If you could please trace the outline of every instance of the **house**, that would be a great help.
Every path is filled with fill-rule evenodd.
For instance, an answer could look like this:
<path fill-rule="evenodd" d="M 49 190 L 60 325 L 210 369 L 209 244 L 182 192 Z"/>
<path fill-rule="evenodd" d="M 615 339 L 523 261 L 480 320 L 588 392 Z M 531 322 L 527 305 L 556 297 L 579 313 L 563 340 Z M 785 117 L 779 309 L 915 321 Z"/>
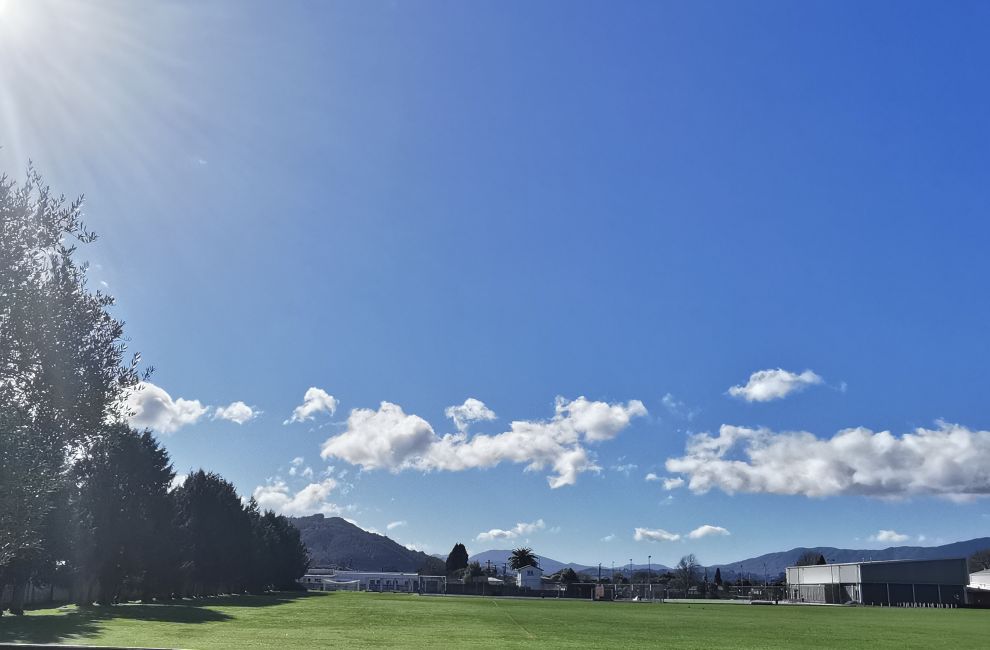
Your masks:
<path fill-rule="evenodd" d="M 967 591 L 967 604 L 973 606 L 986 607 L 990 607 L 990 570 L 984 570 L 970 574 L 970 582 Z"/>
<path fill-rule="evenodd" d="M 965 558 L 956 559 L 876 561 L 792 567 L 786 569 L 788 599 L 797 602 L 820 603 L 852 603 L 887 606 L 958 606 L 966 603 L 966 587 L 969 582 Z"/>
<path fill-rule="evenodd" d="M 528 589 L 540 590 L 542 587 L 542 582 L 543 570 L 536 566 L 529 565 L 517 569 L 516 582 L 518 587 Z"/>

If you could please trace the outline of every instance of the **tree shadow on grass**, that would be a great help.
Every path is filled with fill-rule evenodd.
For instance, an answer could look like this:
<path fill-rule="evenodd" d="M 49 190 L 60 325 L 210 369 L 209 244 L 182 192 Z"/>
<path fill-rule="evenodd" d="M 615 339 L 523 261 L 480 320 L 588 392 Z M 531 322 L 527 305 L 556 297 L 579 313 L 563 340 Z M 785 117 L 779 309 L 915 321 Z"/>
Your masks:
<path fill-rule="evenodd" d="M 193 607 L 244 607 L 249 608 L 274 606 L 314 597 L 318 597 L 323 594 L 302 591 L 298 592 L 276 592 L 258 595 L 251 594 L 182 599 L 178 599 L 171 601 L 161 601 L 162 604 L 180 604 Z"/>
<path fill-rule="evenodd" d="M 165 600 L 149 604 L 141 603 L 129 603 L 113 606 L 97 606 L 67 607 L 57 613 L 37 613 L 29 612 L 23 616 L 3 615 L 0 619 L 0 643 L 57 643 L 73 637 L 83 638 L 97 635 L 104 626 L 104 622 L 116 619 L 138 620 L 187 624 L 229 621 L 234 617 L 212 608 L 217 607 L 264 607 L 284 604 L 315 596 L 305 592 L 278 592 L 264 595 L 242 595 L 188 599 Z"/>
<path fill-rule="evenodd" d="M 230 615 L 210 609 L 182 604 L 125 604 L 116 606 L 91 606 L 75 608 L 66 608 L 64 612 L 52 614 L 35 614 L 30 612 L 23 616 L 3 616 L 0 620 L 0 643 L 57 643 L 73 637 L 82 638 L 97 635 L 103 628 L 105 622 L 115 619 L 123 619 L 191 624 L 232 620 Z"/>

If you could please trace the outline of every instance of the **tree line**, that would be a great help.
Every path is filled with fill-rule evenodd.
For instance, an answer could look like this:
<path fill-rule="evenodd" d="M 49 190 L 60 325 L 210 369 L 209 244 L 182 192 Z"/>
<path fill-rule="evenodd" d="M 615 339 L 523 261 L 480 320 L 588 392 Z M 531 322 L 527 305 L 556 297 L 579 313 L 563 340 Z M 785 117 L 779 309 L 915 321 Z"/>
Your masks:
<path fill-rule="evenodd" d="M 82 223 L 82 199 L 70 202 L 52 192 L 32 167 L 22 184 L 0 175 L 0 588 L 12 587 L 11 612 L 21 614 L 28 582 L 66 586 L 74 602 L 110 604 L 127 597 L 156 598 L 292 588 L 309 564 L 297 530 L 285 517 L 261 511 L 253 500 L 243 504 L 233 485 L 217 474 L 199 470 L 174 487 L 175 473 L 167 453 L 149 431 L 138 431 L 128 426 L 127 397 L 147 375 L 139 372 L 140 356 L 128 357 L 122 322 L 111 316 L 112 296 L 87 289 L 87 267 L 75 261 L 76 249 L 97 239 Z"/>

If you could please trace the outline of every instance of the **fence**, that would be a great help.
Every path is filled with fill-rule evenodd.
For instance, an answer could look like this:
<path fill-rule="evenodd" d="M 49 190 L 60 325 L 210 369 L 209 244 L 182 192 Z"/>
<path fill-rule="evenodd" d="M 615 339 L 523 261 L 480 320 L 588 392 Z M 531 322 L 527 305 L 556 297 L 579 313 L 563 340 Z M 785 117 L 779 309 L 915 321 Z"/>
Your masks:
<path fill-rule="evenodd" d="M 658 583 L 624 584 L 570 583 L 546 584 L 543 589 L 525 589 L 510 583 L 496 584 L 478 583 L 447 583 L 447 593 L 458 595 L 530 597 L 537 598 L 566 598 L 615 601 L 654 601 L 686 599 L 739 600 L 754 602 L 777 602 L 785 597 L 786 588 L 782 586 L 753 586 L 716 588 L 712 585 L 695 587 L 686 590 L 672 589 Z"/>

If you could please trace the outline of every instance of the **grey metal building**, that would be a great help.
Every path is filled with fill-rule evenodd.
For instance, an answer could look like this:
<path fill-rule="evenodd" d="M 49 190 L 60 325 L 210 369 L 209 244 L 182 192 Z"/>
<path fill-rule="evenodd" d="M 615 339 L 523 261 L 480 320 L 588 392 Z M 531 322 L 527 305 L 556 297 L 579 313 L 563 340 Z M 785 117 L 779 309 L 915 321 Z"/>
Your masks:
<path fill-rule="evenodd" d="M 961 605 L 966 603 L 966 587 L 969 582 L 966 558 L 939 560 L 903 560 L 832 564 L 810 566 L 790 567 L 786 570 L 789 600 L 796 602 L 841 604 L 848 603 L 889 606 L 932 605 Z"/>

